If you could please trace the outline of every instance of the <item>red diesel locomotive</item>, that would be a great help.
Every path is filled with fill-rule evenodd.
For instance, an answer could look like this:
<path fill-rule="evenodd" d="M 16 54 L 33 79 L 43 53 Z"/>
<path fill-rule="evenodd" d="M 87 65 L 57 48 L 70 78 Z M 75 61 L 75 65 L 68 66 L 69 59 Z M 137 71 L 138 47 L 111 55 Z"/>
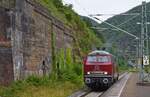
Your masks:
<path fill-rule="evenodd" d="M 94 51 L 88 54 L 88 55 L 84 60 L 84 81 L 87 86 L 93 89 L 97 88 L 101 88 L 106 87 L 104 88 L 108 87 L 107 88 L 113 84 L 116 80 L 118 80 L 119 75 L 118 71 L 118 67 L 115 61 L 115 57 L 111 54 L 105 51 L 100 51 L 96 50 L 98 51 Z"/>

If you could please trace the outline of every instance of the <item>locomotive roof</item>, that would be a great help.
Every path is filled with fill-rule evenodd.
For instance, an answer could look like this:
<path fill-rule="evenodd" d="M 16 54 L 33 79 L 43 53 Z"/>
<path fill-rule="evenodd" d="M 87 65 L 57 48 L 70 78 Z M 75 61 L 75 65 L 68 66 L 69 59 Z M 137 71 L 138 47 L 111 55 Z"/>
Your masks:
<path fill-rule="evenodd" d="M 93 52 L 89 53 L 89 55 L 102 54 L 112 55 L 108 52 L 104 51 L 97 50 L 95 51 L 91 51 Z"/>

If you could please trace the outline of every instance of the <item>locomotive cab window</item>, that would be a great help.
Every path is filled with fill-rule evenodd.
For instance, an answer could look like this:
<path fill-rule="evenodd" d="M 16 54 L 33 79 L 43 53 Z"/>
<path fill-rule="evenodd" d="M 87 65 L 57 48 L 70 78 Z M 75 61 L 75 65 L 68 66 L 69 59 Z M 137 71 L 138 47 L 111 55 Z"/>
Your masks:
<path fill-rule="evenodd" d="M 90 63 L 96 62 L 105 63 L 112 61 L 111 60 L 109 56 L 88 56 L 87 58 L 87 62 Z"/>

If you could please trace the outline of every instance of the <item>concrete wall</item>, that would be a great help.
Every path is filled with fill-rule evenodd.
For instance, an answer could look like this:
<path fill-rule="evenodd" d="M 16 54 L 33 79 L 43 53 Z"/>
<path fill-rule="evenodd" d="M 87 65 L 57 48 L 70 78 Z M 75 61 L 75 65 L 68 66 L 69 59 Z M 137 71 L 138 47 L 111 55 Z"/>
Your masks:
<path fill-rule="evenodd" d="M 7 8 L 5 9 L 10 9 L 15 7 L 15 0 L 0 0 L 0 7 Z"/>
<path fill-rule="evenodd" d="M 51 27 L 52 23 L 51 20 L 42 15 L 39 11 L 38 13 L 38 9 L 35 8 L 36 5 L 33 5 L 28 2 L 25 2 L 25 5 L 24 16 L 22 20 L 24 27 L 23 32 L 24 30 L 23 37 L 23 56 L 24 60 L 23 61 L 25 69 L 25 75 L 35 74 L 40 75 L 42 75 L 43 72 L 42 69 L 43 62 L 45 62 L 46 73 L 49 74 L 50 67 L 51 61 L 51 33 L 52 29 Z"/>
<path fill-rule="evenodd" d="M 63 23 L 52 16 L 47 9 L 46 9 L 37 3 L 33 2 L 31 1 L 33 0 L 26 0 L 25 2 L 24 9 L 24 13 L 23 17 L 22 22 L 24 26 L 23 33 L 23 46 L 24 50 L 23 55 L 23 62 L 25 70 L 25 75 L 35 74 L 40 75 L 44 74 L 43 73 L 43 68 L 45 68 L 46 75 L 47 74 L 49 74 L 51 69 L 51 61 L 52 63 L 51 56 L 52 56 L 51 53 L 52 52 L 51 47 L 51 34 L 54 33 L 55 35 L 56 52 L 60 50 L 58 49 L 65 48 L 71 48 L 72 46 L 73 39 L 71 30 L 70 30 L 66 27 L 65 27 Z M 45 65 L 43 66 L 43 61 Z"/>
<path fill-rule="evenodd" d="M 32 0 L 16 0 L 16 5 L 13 9 L 12 5 L 11 7 L 6 7 L 2 6 L 0 9 L 0 27 L 3 29 L 0 29 L 0 44 L 2 43 L 1 40 L 4 41 L 0 49 L 0 83 L 5 84 L 3 83 L 7 84 L 10 83 L 14 78 L 14 80 L 23 79 L 28 76 L 34 74 L 41 76 L 46 75 L 44 74 L 49 74 L 52 68 L 52 42 L 51 38 L 52 32 L 54 35 L 56 52 L 63 48 L 64 50 L 67 48 L 72 48 L 74 40 L 73 38 L 71 29 L 66 26 L 60 21 L 51 15 L 49 11 L 45 8 Z M 0 6 L 3 5 L 0 1 Z M 2 46 L 2 51 L 1 53 L 1 48 Z"/>
<path fill-rule="evenodd" d="M 2 84 L 6 85 L 12 81 L 14 76 L 13 75 L 13 68 L 12 53 L 11 45 L 10 34 L 10 20 L 9 11 L 4 8 L 0 8 L 0 84 Z"/>
<path fill-rule="evenodd" d="M 10 83 L 12 81 L 13 81 L 14 78 L 13 73 L 12 57 L 12 50 L 9 48 L 2 48 L 1 46 L 0 51 L 0 84 L 6 85 Z"/>

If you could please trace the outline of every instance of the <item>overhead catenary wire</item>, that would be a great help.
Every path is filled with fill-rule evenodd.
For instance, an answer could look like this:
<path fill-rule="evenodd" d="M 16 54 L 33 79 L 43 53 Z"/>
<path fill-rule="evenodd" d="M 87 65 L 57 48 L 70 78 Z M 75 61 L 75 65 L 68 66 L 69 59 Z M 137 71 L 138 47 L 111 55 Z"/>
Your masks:
<path fill-rule="evenodd" d="M 120 28 L 109 23 L 98 18 L 93 16 L 91 16 L 91 17 L 104 23 L 108 25 L 121 31 L 137 39 L 138 39 L 140 38 L 135 35 L 128 32 L 127 31 Z"/>
<path fill-rule="evenodd" d="M 125 24 L 139 16 L 141 14 L 138 14 L 130 18 L 124 22 L 116 26 L 118 26 L 119 27 Z"/>
<path fill-rule="evenodd" d="M 115 27 L 120 27 L 125 24 L 132 20 L 140 15 L 141 14 L 138 14 L 132 17 L 120 24 Z M 108 30 L 118 30 L 116 29 L 105 28 L 95 27 L 90 27 L 94 29 L 103 31 Z"/>
<path fill-rule="evenodd" d="M 119 14 L 95 14 L 95 16 L 113 16 L 117 15 L 126 16 L 133 16 L 141 14 L 139 13 L 121 13 Z"/>
<path fill-rule="evenodd" d="M 78 4 L 85 12 L 86 14 L 87 12 L 89 19 L 91 17 L 95 19 L 108 25 L 116 29 L 118 29 L 118 30 L 123 32 L 137 39 L 138 39 L 140 38 L 135 35 L 130 33 L 129 32 L 118 27 L 109 23 L 98 18 L 93 16 L 94 15 L 90 15 L 88 11 L 83 7 L 82 8 L 79 2 L 76 1 L 78 0 L 74 0 L 77 4 L 78 2 Z M 122 13 L 117 15 L 139 15 L 139 13 L 130 13 L 128 14 L 126 13 Z M 101 14 L 96 14 L 99 15 L 103 15 Z"/>

